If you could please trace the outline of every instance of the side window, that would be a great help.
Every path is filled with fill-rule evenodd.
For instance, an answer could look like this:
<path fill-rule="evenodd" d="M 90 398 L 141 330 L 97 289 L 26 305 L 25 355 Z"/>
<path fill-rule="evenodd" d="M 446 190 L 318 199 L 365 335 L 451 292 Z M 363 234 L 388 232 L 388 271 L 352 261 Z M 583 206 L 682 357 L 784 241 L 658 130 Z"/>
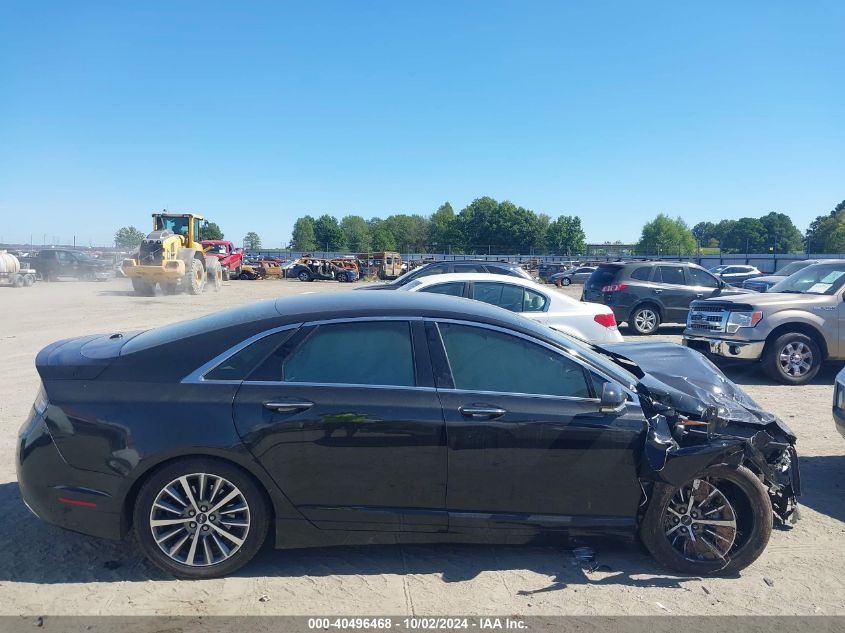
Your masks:
<path fill-rule="evenodd" d="M 683 267 L 677 266 L 658 266 L 658 275 L 656 275 L 655 280 L 656 281 L 668 284 L 681 285 L 685 285 L 684 271 Z"/>
<path fill-rule="evenodd" d="M 448 272 L 448 267 L 444 264 L 440 264 L 438 265 L 431 265 L 421 269 L 419 271 L 416 275 L 416 278 L 418 278 L 438 274 L 444 274 Z"/>
<path fill-rule="evenodd" d="M 484 328 L 442 323 L 438 324 L 456 389 L 589 398 L 591 393 L 582 367 L 570 359 L 542 346 L 518 337 Z"/>
<path fill-rule="evenodd" d="M 701 269 L 691 267 L 687 269 L 691 279 L 691 285 L 714 288 L 719 287 L 719 283 L 713 276 Z"/>
<path fill-rule="evenodd" d="M 514 285 L 495 282 L 476 282 L 474 285 L 473 298 L 477 300 L 504 308 L 514 312 L 523 312 L 523 287 Z"/>
<path fill-rule="evenodd" d="M 643 281 L 648 281 L 650 278 L 652 270 L 652 267 L 646 266 L 637 268 L 631 273 L 630 278 Z"/>
<path fill-rule="evenodd" d="M 420 291 L 422 292 L 447 295 L 459 297 L 463 297 L 464 293 L 464 282 L 448 282 L 450 283 L 439 284 L 428 287 Z"/>
<path fill-rule="evenodd" d="M 317 327 L 284 361 L 281 379 L 286 382 L 306 382 L 344 384 L 407 386 L 415 386 L 414 362 L 409 322 L 404 321 L 381 321 L 377 322 L 356 322 L 322 325 Z"/>
<path fill-rule="evenodd" d="M 288 339 L 292 336 L 297 329 L 293 328 L 265 336 L 245 347 L 222 362 L 203 376 L 205 380 L 245 380 L 253 370 L 259 366 L 263 361 Z"/>
<path fill-rule="evenodd" d="M 536 312 L 543 311 L 546 306 L 547 298 L 539 293 L 528 289 L 524 289 L 524 303 L 522 311 L 525 312 Z"/>
<path fill-rule="evenodd" d="M 483 266 L 476 264 L 455 264 L 454 269 L 455 273 L 481 273 L 485 272 Z"/>

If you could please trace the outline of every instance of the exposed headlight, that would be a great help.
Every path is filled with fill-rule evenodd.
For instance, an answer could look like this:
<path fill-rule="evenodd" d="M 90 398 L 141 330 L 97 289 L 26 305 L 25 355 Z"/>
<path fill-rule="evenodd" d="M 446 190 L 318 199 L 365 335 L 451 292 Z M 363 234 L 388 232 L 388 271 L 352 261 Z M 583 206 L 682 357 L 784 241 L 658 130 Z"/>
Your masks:
<path fill-rule="evenodd" d="M 845 385 L 838 382 L 836 384 L 834 396 L 834 406 L 841 410 L 845 410 Z"/>
<path fill-rule="evenodd" d="M 755 311 L 751 312 L 732 312 L 728 319 L 726 329 L 728 333 L 735 333 L 739 328 L 746 327 L 754 327 L 759 323 L 763 316 L 761 311 Z"/>

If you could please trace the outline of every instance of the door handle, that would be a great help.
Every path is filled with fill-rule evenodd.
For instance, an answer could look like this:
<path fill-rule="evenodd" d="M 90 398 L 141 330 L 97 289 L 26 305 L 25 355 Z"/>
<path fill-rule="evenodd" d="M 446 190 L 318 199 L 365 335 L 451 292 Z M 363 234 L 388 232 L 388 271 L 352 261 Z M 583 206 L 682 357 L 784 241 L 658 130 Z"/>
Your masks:
<path fill-rule="evenodd" d="M 660 294 L 662 291 L 662 289 L 653 289 L 653 293 L 656 294 Z"/>
<path fill-rule="evenodd" d="M 272 401 L 263 403 L 264 408 L 280 412 L 294 412 L 306 410 L 314 406 L 314 403 L 302 400 L 290 400 L 286 401 Z"/>
<path fill-rule="evenodd" d="M 699 298 L 703 297 L 704 295 L 704 293 L 696 293 L 696 297 Z"/>
<path fill-rule="evenodd" d="M 457 410 L 465 417 L 476 419 L 495 419 L 504 415 L 508 412 L 500 407 L 469 405 L 471 406 L 462 406 Z"/>

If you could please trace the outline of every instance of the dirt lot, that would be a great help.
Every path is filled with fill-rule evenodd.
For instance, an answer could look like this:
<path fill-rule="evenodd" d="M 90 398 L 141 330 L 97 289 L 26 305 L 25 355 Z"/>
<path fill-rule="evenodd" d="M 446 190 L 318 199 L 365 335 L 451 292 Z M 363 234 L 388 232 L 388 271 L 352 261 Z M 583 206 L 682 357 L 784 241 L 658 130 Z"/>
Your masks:
<path fill-rule="evenodd" d="M 339 614 L 526 614 L 845 614 L 845 441 L 832 428 L 830 405 L 835 367 L 826 368 L 811 385 L 792 388 L 767 384 L 752 367 L 738 366 L 725 370 L 759 402 L 782 417 L 798 433 L 804 488 L 802 518 L 793 529 L 776 531 L 763 557 L 739 577 L 716 579 L 680 577 L 665 572 L 638 549 L 606 544 L 596 549 L 601 571 L 587 572 L 574 564 L 567 550 L 553 547 L 401 546 L 327 548 L 296 551 L 265 551 L 233 578 L 190 582 L 171 580 L 143 560 L 134 544 L 101 541 L 52 528 L 29 514 L 20 501 L 14 471 L 15 432 L 26 417 L 39 382 L 32 362 L 38 349 L 54 340 L 70 336 L 150 327 L 265 298 L 309 292 L 338 292 L 350 287 L 328 282 L 305 284 L 295 281 L 229 282 L 218 295 L 143 298 L 130 296 L 128 280 L 116 280 L 104 283 L 62 282 L 25 289 L 1 288 L 0 379 L 0 613 L 32 615 L 59 614 Z M 659 337 L 679 342 L 680 328 L 668 328 Z M 581 288 L 566 291 L 578 295 Z"/>

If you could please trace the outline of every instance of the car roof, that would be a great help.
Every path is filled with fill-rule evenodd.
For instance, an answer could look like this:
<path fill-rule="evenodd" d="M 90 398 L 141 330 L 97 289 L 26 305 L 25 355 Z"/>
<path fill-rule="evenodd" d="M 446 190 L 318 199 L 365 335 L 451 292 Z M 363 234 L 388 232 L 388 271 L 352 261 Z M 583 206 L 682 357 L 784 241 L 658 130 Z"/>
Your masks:
<path fill-rule="evenodd" d="M 428 276 L 414 280 L 414 284 L 413 288 L 425 287 L 437 284 L 453 282 L 469 282 L 480 281 L 505 283 L 523 286 L 538 290 L 543 290 L 543 287 L 532 280 L 525 279 L 524 277 L 519 277 L 489 273 L 446 273 L 442 274 Z M 405 290 L 407 286 L 403 286 L 400 290 Z"/>

